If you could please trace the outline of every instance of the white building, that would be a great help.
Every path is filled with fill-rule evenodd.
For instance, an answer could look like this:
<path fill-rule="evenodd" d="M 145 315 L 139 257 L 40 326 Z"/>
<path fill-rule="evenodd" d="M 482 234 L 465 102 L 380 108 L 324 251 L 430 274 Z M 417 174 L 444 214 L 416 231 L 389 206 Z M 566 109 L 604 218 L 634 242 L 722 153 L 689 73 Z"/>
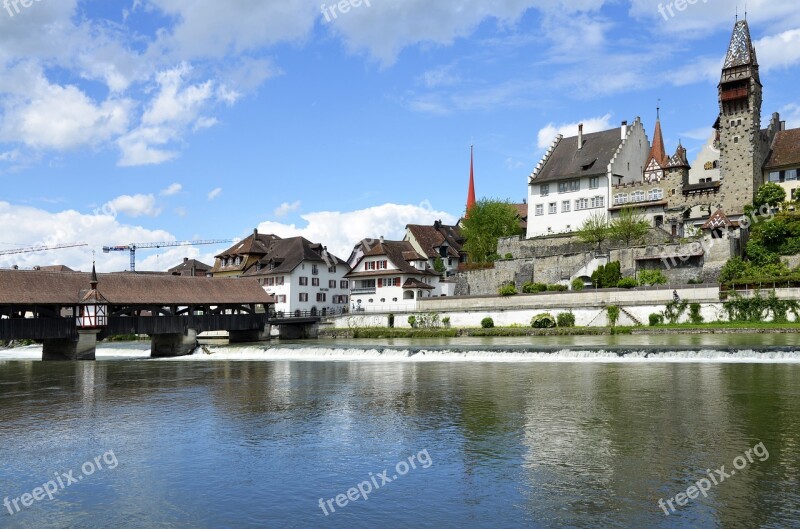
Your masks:
<path fill-rule="evenodd" d="M 416 251 L 409 241 L 393 241 L 377 240 L 374 245 L 365 244 L 372 241 L 363 241 L 355 248 L 353 256 L 355 261 L 351 271 L 345 277 L 351 281 L 351 310 L 374 312 L 396 312 L 416 310 L 416 301 L 422 298 L 435 296 L 439 288 L 440 276 L 430 268 L 427 258 Z"/>
<path fill-rule="evenodd" d="M 638 117 L 631 126 L 624 122 L 620 128 L 588 134 L 583 134 L 583 125 L 579 126 L 578 136 L 566 138 L 559 134 L 529 178 L 528 201 L 527 238 L 574 232 L 591 216 L 598 213 L 609 219 L 609 208 L 612 204 L 611 186 L 641 181 L 650 150 L 650 145 L 641 121 Z"/>
<path fill-rule="evenodd" d="M 240 276 L 257 279 L 267 292 L 276 297 L 275 311 L 287 315 L 300 313 L 323 314 L 346 311 L 349 305 L 350 281 L 345 277 L 350 270 L 347 263 L 328 253 L 324 245 L 312 243 L 301 237 L 282 239 L 273 236 L 259 251 L 258 259 Z M 243 261 L 249 261 L 248 256 L 243 256 Z"/>

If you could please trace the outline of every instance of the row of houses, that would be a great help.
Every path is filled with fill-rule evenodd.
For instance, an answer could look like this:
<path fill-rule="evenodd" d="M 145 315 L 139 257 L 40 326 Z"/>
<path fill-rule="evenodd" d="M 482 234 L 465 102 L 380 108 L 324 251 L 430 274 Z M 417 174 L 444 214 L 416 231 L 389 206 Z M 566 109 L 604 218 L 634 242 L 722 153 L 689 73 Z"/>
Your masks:
<path fill-rule="evenodd" d="M 432 225 L 407 225 L 404 240 L 365 239 L 356 244 L 349 258 L 345 260 L 329 252 L 327 247 L 301 237 L 283 238 L 273 234 L 262 234 L 257 231 L 216 256 L 213 267 L 189 258 L 168 272 L 176 275 L 207 276 L 222 278 L 254 278 L 276 299 L 275 311 L 285 314 L 327 314 L 349 312 L 385 312 L 414 310 L 417 300 L 428 297 L 451 296 L 456 288 L 452 277 L 467 258 L 463 250 L 464 240 L 459 227 L 437 221 Z"/>

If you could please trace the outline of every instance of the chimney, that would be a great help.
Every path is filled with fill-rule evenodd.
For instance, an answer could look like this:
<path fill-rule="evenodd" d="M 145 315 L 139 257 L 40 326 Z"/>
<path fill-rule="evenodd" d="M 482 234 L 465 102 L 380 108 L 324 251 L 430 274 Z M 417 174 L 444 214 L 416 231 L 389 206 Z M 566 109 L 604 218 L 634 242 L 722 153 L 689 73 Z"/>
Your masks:
<path fill-rule="evenodd" d="M 781 121 L 780 124 L 780 128 L 779 126 L 780 131 L 786 131 L 786 121 Z"/>
<path fill-rule="evenodd" d="M 253 234 L 257 239 L 258 235 L 258 231 L 257 228 L 253 230 Z"/>
<path fill-rule="evenodd" d="M 383 235 L 381 236 L 380 237 L 380 243 L 383 244 L 385 240 Z"/>
<path fill-rule="evenodd" d="M 189 261 L 188 257 L 184 257 L 184 264 L 188 263 L 188 259 Z"/>
<path fill-rule="evenodd" d="M 583 146 L 583 123 L 579 124 L 578 143 L 578 150 L 581 150 Z"/>
<path fill-rule="evenodd" d="M 628 122 L 626 121 L 622 121 L 621 128 L 621 139 L 624 140 L 626 139 L 628 130 Z"/>

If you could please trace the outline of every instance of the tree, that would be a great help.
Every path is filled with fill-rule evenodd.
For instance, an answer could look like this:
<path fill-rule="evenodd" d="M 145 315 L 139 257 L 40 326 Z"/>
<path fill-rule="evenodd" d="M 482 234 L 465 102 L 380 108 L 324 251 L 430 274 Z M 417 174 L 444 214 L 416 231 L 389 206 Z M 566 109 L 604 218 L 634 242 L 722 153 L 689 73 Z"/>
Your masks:
<path fill-rule="evenodd" d="M 773 182 L 768 182 L 760 187 L 755 197 L 754 204 L 755 209 L 760 212 L 763 206 L 768 206 L 770 209 L 779 207 L 786 199 L 786 191 L 779 185 Z"/>
<path fill-rule="evenodd" d="M 438 273 L 443 275 L 446 271 L 446 267 L 441 257 L 437 256 L 434 261 L 433 269 Z"/>
<path fill-rule="evenodd" d="M 462 221 L 462 234 L 466 240 L 464 250 L 468 253 L 470 261 L 474 263 L 485 263 L 491 261 L 491 257 L 497 255 L 498 238 L 515 236 L 521 234 L 517 210 L 507 201 L 488 199 L 481 199 L 470 209 L 468 217 Z"/>
<path fill-rule="evenodd" d="M 610 230 L 607 218 L 605 214 L 599 212 L 592 215 L 583 222 L 576 233 L 577 237 L 583 242 L 589 244 L 597 244 L 598 252 L 601 248 L 601 245 L 610 237 Z"/>
<path fill-rule="evenodd" d="M 628 246 L 635 242 L 641 242 L 649 231 L 650 225 L 640 210 L 632 207 L 625 207 L 620 210 L 618 217 L 611 222 L 610 229 L 610 237 L 614 240 L 623 243 Z"/>

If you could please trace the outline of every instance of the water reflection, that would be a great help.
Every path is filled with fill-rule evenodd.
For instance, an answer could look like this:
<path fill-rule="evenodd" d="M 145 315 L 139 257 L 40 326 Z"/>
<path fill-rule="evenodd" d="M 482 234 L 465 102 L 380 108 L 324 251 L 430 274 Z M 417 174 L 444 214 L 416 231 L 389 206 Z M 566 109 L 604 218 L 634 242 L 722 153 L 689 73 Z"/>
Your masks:
<path fill-rule="evenodd" d="M 114 449 L 121 466 L 67 491 L 62 498 L 37 505 L 11 519 L 19 527 L 135 526 L 140 527 L 364 527 L 375 525 L 423 527 L 789 527 L 798 524 L 800 448 L 800 365 L 610 364 L 521 364 L 229 362 L 126 362 L 69 363 L 7 362 L 0 369 L 0 495 L 17 496 L 34 488 L 55 471 L 69 469 L 106 450 Z M 357 503 L 327 519 L 317 507 L 318 498 L 336 495 L 421 449 L 427 449 L 435 464 L 397 480 L 367 502 Z M 761 440 L 769 450 L 769 460 L 755 463 L 667 518 L 657 505 L 658 498 L 671 498 L 705 475 L 707 470 L 730 462 Z"/>

